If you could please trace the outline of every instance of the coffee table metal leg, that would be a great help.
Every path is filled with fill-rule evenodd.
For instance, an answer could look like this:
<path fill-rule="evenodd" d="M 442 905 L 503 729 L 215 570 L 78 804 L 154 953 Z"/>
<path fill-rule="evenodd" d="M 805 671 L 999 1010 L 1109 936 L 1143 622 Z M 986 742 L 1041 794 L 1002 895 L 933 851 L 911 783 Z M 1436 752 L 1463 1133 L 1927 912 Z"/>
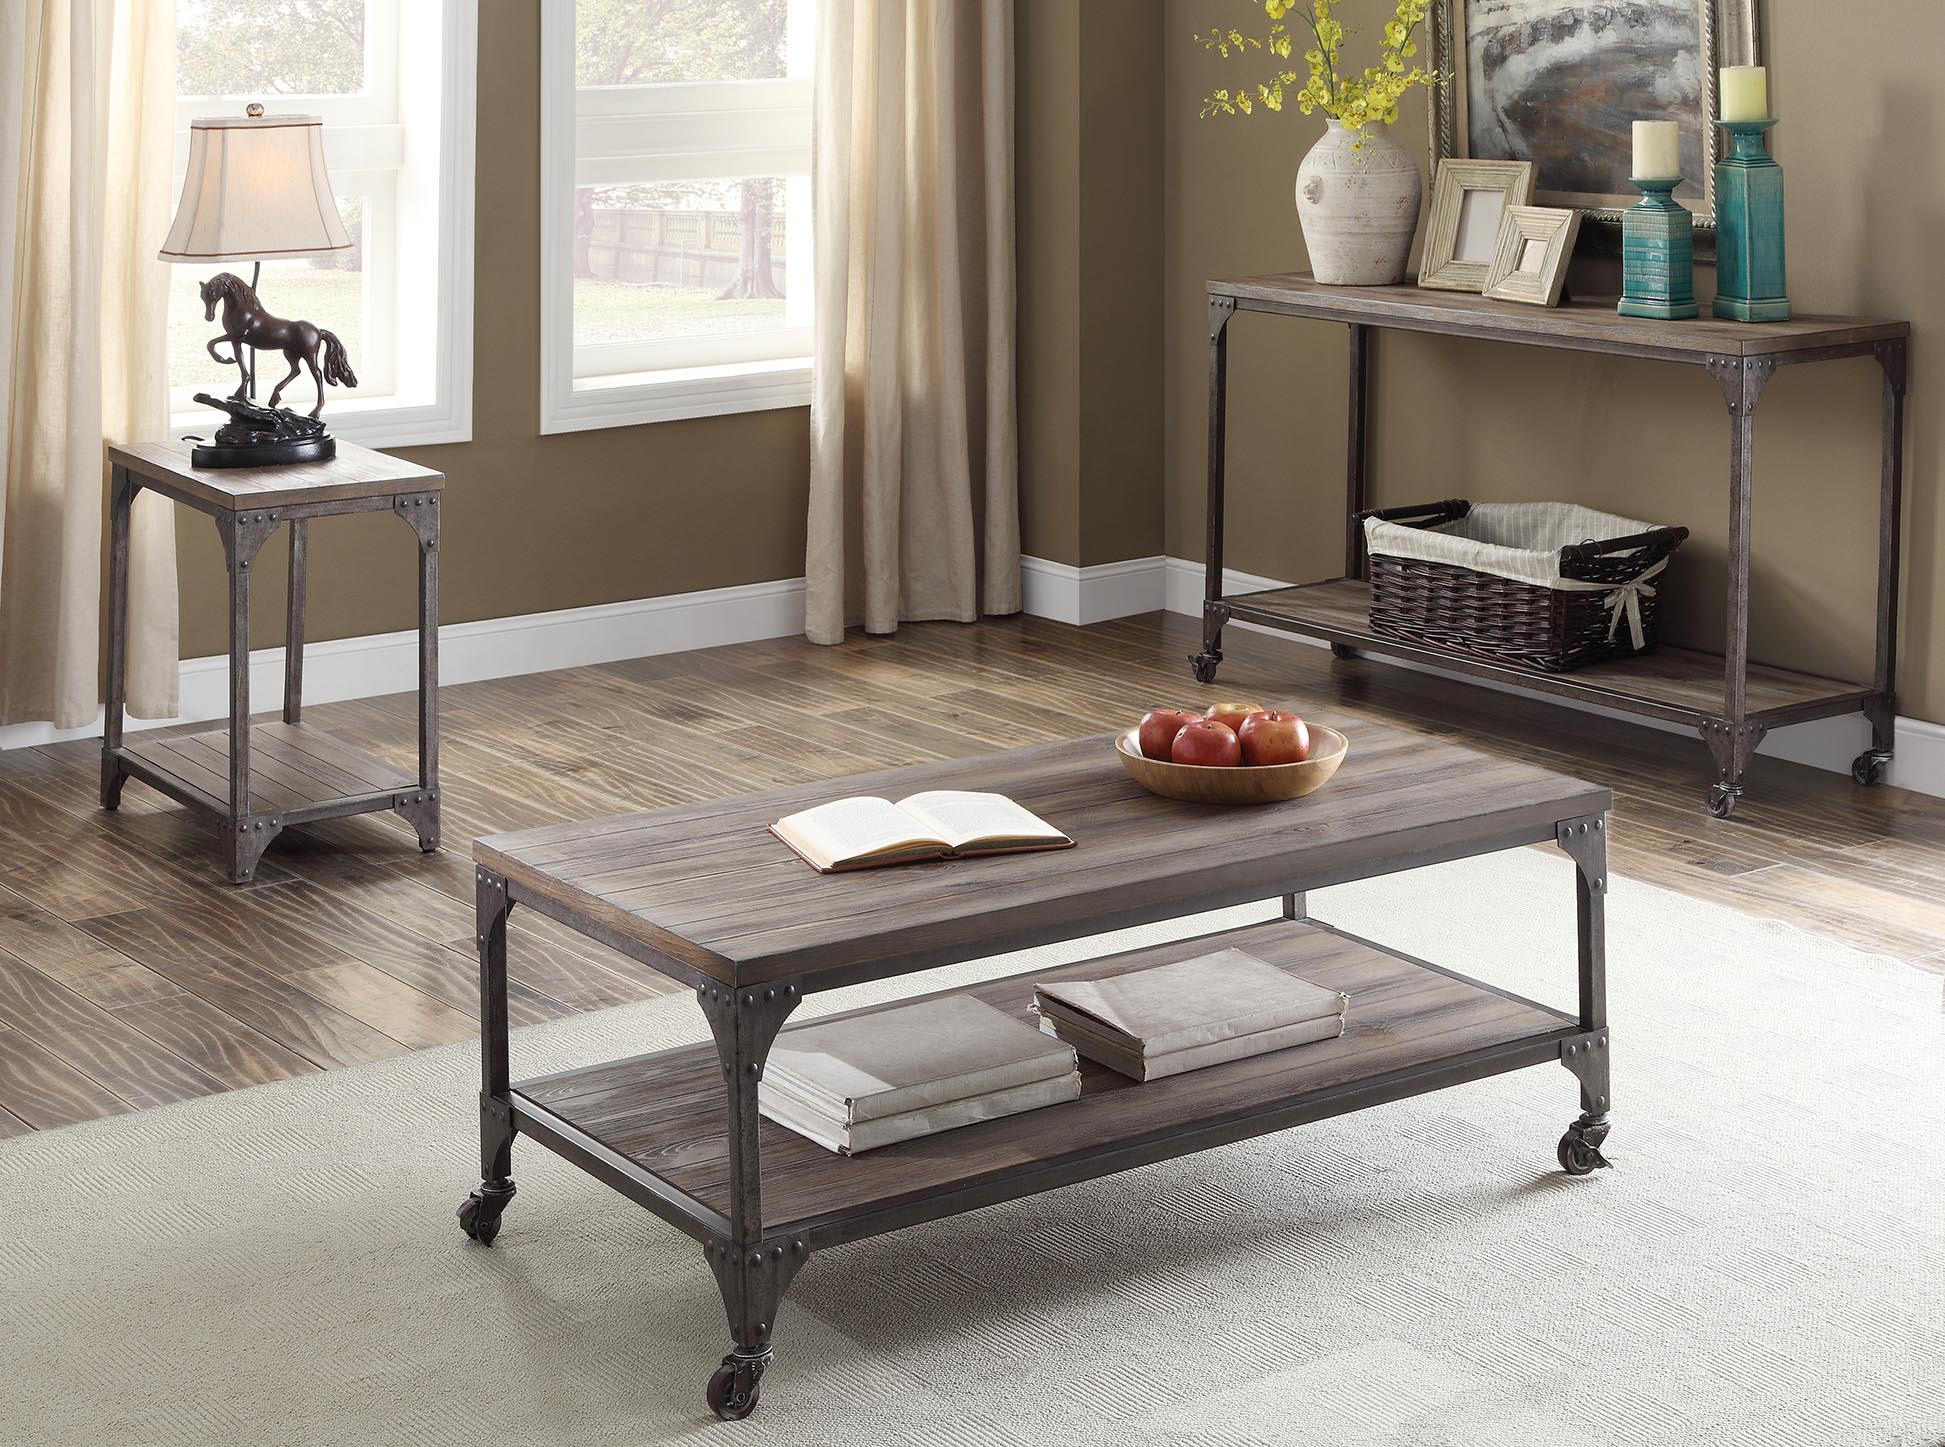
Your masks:
<path fill-rule="evenodd" d="M 704 1240 L 704 1250 L 722 1295 L 732 1337 L 732 1349 L 708 1381 L 708 1405 L 720 1417 L 731 1421 L 748 1416 L 756 1408 L 761 1378 L 771 1358 L 775 1313 L 786 1290 L 809 1254 L 807 1243 L 798 1237 L 765 1239 L 762 1222 L 758 1093 L 763 1067 L 777 1032 L 802 997 L 796 983 L 779 982 L 739 989 L 714 983 L 698 988 L 698 1001 L 711 1027 L 725 1079 L 729 1148 L 730 1238 Z"/>
<path fill-rule="evenodd" d="M 1561 1138 L 1557 1153 L 1561 1167 L 1571 1175 L 1584 1175 L 1609 1164 L 1599 1150 L 1610 1130 L 1611 1078 L 1605 987 L 1605 900 L 1608 888 L 1605 817 L 1600 815 L 1564 821 L 1556 825 L 1556 842 L 1576 864 L 1576 922 L 1580 1037 L 1562 1045 L 1561 1061 L 1581 1083 L 1581 1114 Z"/>
<path fill-rule="evenodd" d="M 511 1110 L 509 1026 L 507 995 L 507 923 L 512 905 L 504 878 L 482 868 L 476 870 L 476 939 L 480 965 L 482 1070 L 481 1107 L 481 1186 L 460 1205 L 457 1215 L 466 1235 L 489 1247 L 499 1232 L 501 1217 L 516 1192 L 511 1173 L 511 1154 L 515 1131 Z"/>

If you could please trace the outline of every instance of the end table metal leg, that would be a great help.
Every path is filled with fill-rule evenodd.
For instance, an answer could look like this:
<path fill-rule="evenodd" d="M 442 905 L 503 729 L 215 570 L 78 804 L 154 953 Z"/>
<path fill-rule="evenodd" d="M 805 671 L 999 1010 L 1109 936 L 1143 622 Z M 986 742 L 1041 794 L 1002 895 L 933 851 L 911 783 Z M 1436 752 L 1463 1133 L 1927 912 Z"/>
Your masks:
<path fill-rule="evenodd" d="M 126 776 L 119 759 L 125 722 L 129 575 L 133 501 L 139 489 L 126 469 L 115 467 L 112 476 L 110 511 L 111 527 L 107 671 L 99 802 L 104 810 L 117 810 Z"/>
<path fill-rule="evenodd" d="M 1563 1043 L 1560 1061 L 1580 1080 L 1582 1113 L 1563 1135 L 1556 1151 L 1561 1168 L 1571 1175 L 1584 1175 L 1609 1164 L 1599 1150 L 1610 1132 L 1611 1080 L 1605 988 L 1605 899 L 1608 887 L 1605 815 L 1562 821 L 1556 827 L 1556 842 L 1576 864 L 1576 917 L 1580 1038 Z"/>
<path fill-rule="evenodd" d="M 433 493 L 397 497 L 393 508 L 413 529 L 419 544 L 420 560 L 418 630 L 419 656 L 419 784 L 416 797 L 399 806 L 397 811 L 415 827 L 422 852 L 435 852 L 441 844 L 441 819 L 438 771 L 438 566 L 440 535 L 439 494 Z"/>
<path fill-rule="evenodd" d="M 1899 612 L 1907 343 L 1899 339 L 1878 343 L 1874 351 L 1882 372 L 1881 470 L 1874 683 L 1877 696 L 1863 709 L 1872 727 L 1872 745 L 1853 762 L 1853 779 L 1862 786 L 1883 783 L 1895 749 L 1896 683 Z"/>
<path fill-rule="evenodd" d="M 501 1216 L 517 1191 L 510 1172 L 515 1128 L 511 1113 L 509 1022 L 507 999 L 507 923 L 512 905 L 504 877 L 480 867 L 476 871 L 476 935 L 480 973 L 482 1077 L 481 1096 L 481 1185 L 462 1202 L 457 1214 L 464 1234 L 489 1247 L 499 1232 Z"/>
<path fill-rule="evenodd" d="M 305 647 L 308 539 L 308 519 L 291 520 L 288 588 L 286 657 L 283 719 L 288 724 L 299 724 L 302 714 L 303 657 Z"/>
<path fill-rule="evenodd" d="M 715 983 L 698 989 L 698 1002 L 710 1025 L 723 1071 L 727 1096 L 731 1238 L 705 1241 L 704 1250 L 722 1295 L 732 1337 L 732 1349 L 709 1380 L 706 1396 L 712 1411 L 728 1421 L 746 1417 L 756 1408 L 760 1379 L 771 1358 L 775 1314 L 786 1289 L 810 1253 L 801 1237 L 766 1239 L 762 1225 L 758 1090 L 765 1061 L 779 1029 L 802 998 L 796 983 L 778 982 L 739 989 Z"/>
<path fill-rule="evenodd" d="M 232 883 L 249 883 L 262 854 L 282 826 L 274 815 L 252 816 L 250 721 L 250 571 L 266 537 L 277 524 L 273 513 L 218 514 L 217 525 L 224 545 L 229 579 L 229 685 L 230 695 L 228 813 L 225 821 L 227 865 Z"/>

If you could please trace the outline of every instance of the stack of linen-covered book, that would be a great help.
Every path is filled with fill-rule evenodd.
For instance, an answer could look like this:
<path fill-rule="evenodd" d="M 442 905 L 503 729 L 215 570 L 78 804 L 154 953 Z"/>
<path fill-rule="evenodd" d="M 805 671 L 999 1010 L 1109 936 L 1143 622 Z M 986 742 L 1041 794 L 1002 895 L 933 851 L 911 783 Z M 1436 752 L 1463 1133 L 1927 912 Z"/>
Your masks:
<path fill-rule="evenodd" d="M 851 1154 L 1080 1097 L 1080 1077 L 1074 1048 L 968 995 L 945 995 L 891 1008 L 788 1027 L 778 1035 L 759 1085 L 759 1112 L 832 1151 Z"/>
<path fill-rule="evenodd" d="M 1135 1080 L 1148 1081 L 1223 1062 L 1337 1037 L 1345 1028 L 1349 996 L 1308 981 L 1232 947 L 1186 960 L 1132 970 L 1105 979 L 1049 981 L 1035 986 L 1042 1031 L 1069 1044 L 1081 1054 Z"/>

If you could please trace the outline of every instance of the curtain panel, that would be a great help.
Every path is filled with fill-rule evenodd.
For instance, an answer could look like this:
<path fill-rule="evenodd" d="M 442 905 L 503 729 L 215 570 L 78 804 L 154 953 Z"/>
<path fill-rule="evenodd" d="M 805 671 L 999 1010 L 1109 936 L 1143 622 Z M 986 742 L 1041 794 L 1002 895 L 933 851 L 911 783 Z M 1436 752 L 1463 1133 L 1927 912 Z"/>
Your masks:
<path fill-rule="evenodd" d="M 159 438 L 166 433 L 165 321 L 168 269 L 154 254 L 168 224 L 175 71 L 174 6 L 145 0 L 11 0 L 0 8 L 0 362 L 5 366 L 0 428 L 5 487 L 0 502 L 0 723 L 44 721 L 71 728 L 91 722 L 100 706 L 102 540 L 106 489 L 105 443 Z M 131 712 L 151 718 L 175 713 L 178 669 L 173 506 L 143 495 L 135 505 L 131 560 L 129 687 Z"/>
<path fill-rule="evenodd" d="M 814 153 L 816 296 L 805 633 L 813 642 L 838 643 L 848 622 L 882 634 L 904 620 L 977 618 L 1021 609 L 1016 435 L 1012 0 L 823 0 L 819 14 Z"/>

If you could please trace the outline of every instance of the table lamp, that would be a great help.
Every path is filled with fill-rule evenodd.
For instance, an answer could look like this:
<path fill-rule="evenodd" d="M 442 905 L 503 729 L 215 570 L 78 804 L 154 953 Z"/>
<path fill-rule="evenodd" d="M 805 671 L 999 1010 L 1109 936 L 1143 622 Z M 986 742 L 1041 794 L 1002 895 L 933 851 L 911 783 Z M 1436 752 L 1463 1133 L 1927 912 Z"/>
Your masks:
<path fill-rule="evenodd" d="M 222 334 L 206 343 L 213 360 L 238 367 L 239 386 L 226 400 L 197 392 L 196 400 L 230 414 L 231 421 L 218 428 L 213 442 L 193 449 L 192 464 L 203 467 L 251 467 L 330 459 L 336 446 L 321 420 L 325 384 L 357 386 L 344 346 L 334 334 L 307 321 L 288 321 L 269 314 L 257 296 L 264 259 L 312 256 L 349 249 L 352 243 L 339 217 L 323 153 L 321 116 L 265 116 L 262 105 L 250 104 L 246 116 L 198 118 L 191 123 L 189 156 L 184 185 L 172 226 L 159 254 L 167 262 L 253 261 L 251 281 L 225 270 L 202 283 L 200 293 L 209 322 L 222 310 Z M 263 407 L 255 404 L 255 358 L 260 348 L 280 352 L 290 367 Z M 318 395 L 308 417 L 277 405 L 285 389 L 307 366 Z M 226 340 L 231 346 L 227 358 L 217 348 Z"/>

